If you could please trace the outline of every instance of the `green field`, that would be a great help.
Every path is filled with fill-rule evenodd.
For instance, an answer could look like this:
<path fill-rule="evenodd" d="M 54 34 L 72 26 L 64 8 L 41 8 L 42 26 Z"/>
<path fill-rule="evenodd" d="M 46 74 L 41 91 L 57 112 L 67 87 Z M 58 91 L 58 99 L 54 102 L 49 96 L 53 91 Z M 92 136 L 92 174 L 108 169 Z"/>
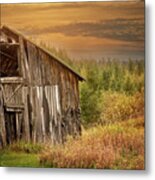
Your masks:
<path fill-rule="evenodd" d="M 5 151 L 1 151 L 0 154 L 0 166 L 3 167 L 40 167 L 38 159 L 38 156 L 35 154 L 29 154 L 22 152 L 21 153 L 17 152 Z"/>
<path fill-rule="evenodd" d="M 0 166 L 5 167 L 41 167 L 41 165 L 39 163 L 39 156 L 38 158 L 39 152 L 40 154 L 43 148 L 43 145 L 37 144 L 35 145 L 31 144 L 27 144 L 23 142 L 18 142 L 20 143 L 15 143 L 11 145 L 6 147 L 5 149 L 1 150 L 0 151 Z"/>

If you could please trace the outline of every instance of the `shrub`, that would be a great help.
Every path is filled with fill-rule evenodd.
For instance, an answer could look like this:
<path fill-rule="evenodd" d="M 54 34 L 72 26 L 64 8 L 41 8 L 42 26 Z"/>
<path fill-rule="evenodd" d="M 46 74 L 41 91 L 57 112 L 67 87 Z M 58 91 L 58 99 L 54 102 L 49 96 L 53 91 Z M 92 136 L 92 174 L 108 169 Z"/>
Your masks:
<path fill-rule="evenodd" d="M 97 67 L 87 69 L 86 73 L 85 71 L 86 77 L 86 82 L 82 84 L 81 83 L 80 90 L 80 98 L 81 102 L 82 116 L 83 123 L 84 125 L 86 124 L 95 122 L 99 117 L 101 112 L 100 102 L 101 90 L 101 76 L 99 76 L 98 69 Z"/>
<path fill-rule="evenodd" d="M 141 92 L 138 92 L 133 95 L 127 95 L 123 93 L 113 92 L 103 92 L 102 97 L 102 112 L 100 118 L 100 122 L 103 123 L 111 123 L 119 121 L 126 120 L 130 118 L 141 116 L 144 114 L 144 93 L 143 88 Z"/>

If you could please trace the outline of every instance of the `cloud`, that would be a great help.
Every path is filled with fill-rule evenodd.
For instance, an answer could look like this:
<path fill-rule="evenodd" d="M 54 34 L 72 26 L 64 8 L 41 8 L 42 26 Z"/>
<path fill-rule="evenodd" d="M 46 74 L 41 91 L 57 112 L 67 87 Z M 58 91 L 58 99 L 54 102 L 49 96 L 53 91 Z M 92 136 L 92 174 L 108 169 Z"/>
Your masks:
<path fill-rule="evenodd" d="M 93 1 L 94 2 L 67 2 L 63 3 L 59 2 L 55 3 L 41 3 L 42 6 L 40 6 L 39 5 L 38 10 L 48 10 L 46 11 L 53 9 L 57 9 L 61 10 L 66 9 L 78 9 L 95 8 L 93 7 L 103 10 L 103 8 L 107 9 L 107 8 L 111 10 L 117 10 L 121 8 L 126 11 L 127 10 L 135 10 L 133 11 L 141 10 L 143 5 L 144 0 L 138 0 L 132 1 L 134 0 L 127 0 L 129 1 L 124 0 L 124 3 L 123 0 L 119 2 L 114 0 L 114 1 L 101 2 L 97 2 Z"/>
<path fill-rule="evenodd" d="M 64 9 L 70 9 L 77 8 L 75 9 L 79 8 L 77 9 L 81 8 L 85 8 L 89 7 L 88 8 L 92 7 L 92 5 L 95 5 L 97 8 L 98 4 L 96 5 L 97 4 L 93 2 L 89 3 L 85 2 L 83 3 L 77 2 L 71 3 L 73 2 L 68 2 L 62 3 L 58 2 L 56 3 L 45 3 L 41 4 L 43 5 L 42 7 L 38 7 L 38 10 L 43 10 L 44 12 L 44 10 L 59 9 L 59 10 Z"/>
<path fill-rule="evenodd" d="M 65 24 L 67 25 L 52 26 L 42 29 L 36 29 L 36 30 L 32 27 L 31 29 L 27 29 L 27 33 L 32 34 L 35 32 L 35 34 L 54 33 L 60 33 L 70 37 L 73 36 L 93 37 L 98 38 L 107 38 L 124 41 L 132 41 L 130 42 L 137 41 L 144 41 L 144 19 L 140 18 L 130 19 L 117 18 L 117 19 L 106 20 L 97 22 L 80 22 Z"/>

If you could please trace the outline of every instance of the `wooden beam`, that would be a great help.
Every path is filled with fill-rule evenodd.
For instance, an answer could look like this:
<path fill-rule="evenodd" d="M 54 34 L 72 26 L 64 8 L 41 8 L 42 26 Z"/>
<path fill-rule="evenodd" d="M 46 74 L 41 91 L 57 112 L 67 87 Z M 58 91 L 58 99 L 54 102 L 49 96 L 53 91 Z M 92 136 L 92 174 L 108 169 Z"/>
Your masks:
<path fill-rule="evenodd" d="M 12 56 L 11 56 L 8 54 L 1 51 L 0 50 L 0 54 L 4 55 L 6 57 L 15 61 L 18 60 L 16 59 Z"/>
<path fill-rule="evenodd" d="M 17 112 L 18 113 L 23 112 L 24 108 L 22 107 L 8 107 L 6 106 L 5 108 L 7 112 Z"/>
<path fill-rule="evenodd" d="M 22 77 L 2 77 L 4 78 L 0 78 L 0 83 L 5 84 L 16 84 L 14 83 L 19 84 L 24 82 L 24 81 Z"/>
<path fill-rule="evenodd" d="M 0 47 L 4 47 L 8 48 L 9 47 L 14 47 L 12 46 L 17 47 L 19 46 L 19 43 L 12 43 L 4 42 L 0 42 Z"/>
<path fill-rule="evenodd" d="M 0 90 L 3 96 L 4 102 L 6 101 L 5 93 L 2 85 L 0 81 Z"/>

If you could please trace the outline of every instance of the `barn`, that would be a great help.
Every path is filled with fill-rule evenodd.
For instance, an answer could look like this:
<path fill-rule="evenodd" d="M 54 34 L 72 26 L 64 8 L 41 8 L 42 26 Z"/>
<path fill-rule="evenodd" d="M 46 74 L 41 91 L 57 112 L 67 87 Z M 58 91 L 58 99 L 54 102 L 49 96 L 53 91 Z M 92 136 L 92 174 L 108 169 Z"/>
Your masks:
<path fill-rule="evenodd" d="M 58 143 L 63 143 L 68 135 L 76 136 L 81 134 L 80 110 L 79 97 L 79 81 L 85 80 L 81 76 L 61 60 L 53 55 L 51 52 L 35 44 L 35 43 L 28 39 L 21 33 L 7 26 L 2 26 L 0 29 L 0 146 L 2 147 L 11 143 L 20 141 L 36 143 L 49 142 L 53 144 Z"/>

